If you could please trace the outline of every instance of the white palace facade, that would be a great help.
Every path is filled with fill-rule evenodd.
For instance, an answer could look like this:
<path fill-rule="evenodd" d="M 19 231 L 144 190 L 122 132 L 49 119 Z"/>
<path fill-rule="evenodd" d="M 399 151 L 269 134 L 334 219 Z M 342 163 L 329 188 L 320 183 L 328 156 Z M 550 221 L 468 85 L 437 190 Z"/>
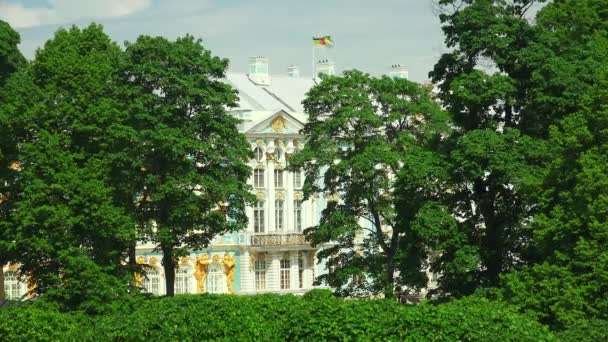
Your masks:
<path fill-rule="evenodd" d="M 257 199 L 253 206 L 247 208 L 248 224 L 246 230 L 217 236 L 207 249 L 191 251 L 190 255 L 179 260 L 179 266 L 176 270 L 175 293 L 232 293 L 236 294 L 277 293 L 303 293 L 313 288 L 313 281 L 321 272 L 326 272 L 324 264 L 317 263 L 316 250 L 306 243 L 303 233 L 305 228 L 318 224 L 321 211 L 326 207 L 326 198 L 321 194 L 304 201 L 302 190 L 304 179 L 303 173 L 286 171 L 290 157 L 305 144 L 306 138 L 299 133 L 307 119 L 302 105 L 306 92 L 315 84 L 311 78 L 300 77 L 299 68 L 290 65 L 285 76 L 270 75 L 268 58 L 252 56 L 249 60 L 249 73 L 227 73 L 225 81 L 237 90 L 239 95 L 238 108 L 231 110 L 231 114 L 243 120 L 239 129 L 247 138 L 255 157 L 250 162 L 252 173 L 249 181 Z M 165 291 L 164 271 L 162 265 L 162 254 L 151 245 L 143 243 L 137 246 L 136 257 L 138 263 L 148 265 L 146 276 L 137 276 L 139 283 L 146 291 L 155 295 L 163 295 Z M 4 270 L 7 299 L 22 298 L 27 292 L 27 285 L 19 280 L 15 265 L 5 265 Z M 321 60 L 315 65 L 318 73 L 335 74 L 333 61 Z M 393 65 L 390 73 L 394 76 L 407 78 L 407 71 L 401 65 Z"/>

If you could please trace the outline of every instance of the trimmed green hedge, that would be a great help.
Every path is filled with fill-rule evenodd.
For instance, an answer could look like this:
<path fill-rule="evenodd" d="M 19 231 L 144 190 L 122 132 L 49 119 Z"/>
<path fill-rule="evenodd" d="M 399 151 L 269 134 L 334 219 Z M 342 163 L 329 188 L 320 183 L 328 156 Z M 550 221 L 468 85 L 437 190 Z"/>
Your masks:
<path fill-rule="evenodd" d="M 480 299 L 466 299 L 435 306 L 428 305 L 404 306 L 392 301 L 378 300 L 343 300 L 332 298 L 310 300 L 288 295 L 229 296 L 189 295 L 170 298 L 155 298 L 141 299 L 136 303 L 110 315 L 88 316 L 78 313 L 61 313 L 47 309 L 41 309 L 35 304 L 12 308 L 0 309 L 0 340 L 56 340 L 137 341 L 152 340 L 279 341 L 290 340 L 321 341 L 325 340 L 354 341 L 368 340 L 389 341 L 409 340 L 418 341 L 556 341 L 555 337 L 544 327 L 500 304 Z"/>

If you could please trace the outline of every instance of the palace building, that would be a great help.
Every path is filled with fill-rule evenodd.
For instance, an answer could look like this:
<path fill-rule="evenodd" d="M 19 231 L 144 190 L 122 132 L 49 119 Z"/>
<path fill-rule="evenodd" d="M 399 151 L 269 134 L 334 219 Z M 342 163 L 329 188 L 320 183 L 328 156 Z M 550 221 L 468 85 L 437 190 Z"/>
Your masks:
<path fill-rule="evenodd" d="M 249 61 L 248 73 L 227 73 L 224 81 L 236 89 L 239 95 L 238 108 L 229 110 L 231 114 L 241 119 L 240 131 L 246 136 L 255 157 L 250 162 L 252 173 L 249 181 L 258 200 L 247 209 L 248 227 L 242 231 L 217 236 L 207 249 L 191 251 L 188 257 L 180 258 L 175 279 L 175 293 L 206 293 L 251 294 L 272 292 L 277 293 L 303 293 L 313 288 L 314 278 L 326 270 L 325 264 L 318 264 L 315 256 L 316 250 L 306 243 L 303 233 L 305 228 L 318 224 L 321 213 L 328 201 L 321 193 L 304 201 L 302 189 L 304 175 L 299 172 L 290 172 L 286 170 L 290 157 L 305 144 L 307 138 L 299 133 L 307 119 L 302 104 L 306 93 L 314 84 L 314 79 L 301 77 L 299 67 L 291 65 L 284 76 L 271 75 L 269 71 L 269 59 L 264 57 L 251 57 Z M 148 265 L 145 277 L 138 275 L 138 281 L 146 291 L 155 295 L 165 295 L 164 269 L 161 265 L 162 253 L 154 250 L 155 245 L 143 243 L 136 247 L 136 263 Z M 22 298 L 27 292 L 27 285 L 19 281 L 14 265 L 6 265 L 5 270 L 5 286 L 7 299 Z M 325 59 L 315 65 L 317 73 L 335 75 L 335 63 Z M 389 70 L 390 76 L 407 78 L 407 70 L 402 65 L 393 65 Z"/>
<path fill-rule="evenodd" d="M 255 157 L 250 163 L 252 173 L 249 181 L 257 198 L 253 206 L 247 209 L 248 225 L 245 230 L 216 237 L 207 249 L 192 251 L 189 257 L 182 258 L 176 271 L 175 293 L 224 293 L 249 294 L 273 292 L 284 293 L 302 293 L 313 288 L 313 279 L 325 269 L 315 261 L 315 249 L 305 242 L 303 230 L 318 223 L 320 213 L 327 203 L 322 195 L 304 201 L 302 190 L 304 175 L 299 172 L 288 172 L 286 168 L 290 158 L 305 143 L 306 138 L 299 133 L 307 119 L 301 103 L 306 93 L 314 84 L 313 79 L 300 77 L 299 67 L 293 65 L 288 68 L 287 75 L 279 76 L 269 74 L 269 59 L 262 57 L 251 57 L 249 61 L 249 73 L 227 73 L 225 81 L 239 92 L 238 108 L 231 110 L 231 114 L 242 120 L 240 131 L 247 137 Z M 141 279 L 142 285 L 148 292 L 160 295 L 165 294 L 163 269 L 161 265 L 162 253 L 154 251 L 154 245 L 143 244 L 137 247 L 137 262 L 149 265 L 147 277 Z M 333 64 L 323 59 L 318 65 L 320 72 L 334 73 Z"/>

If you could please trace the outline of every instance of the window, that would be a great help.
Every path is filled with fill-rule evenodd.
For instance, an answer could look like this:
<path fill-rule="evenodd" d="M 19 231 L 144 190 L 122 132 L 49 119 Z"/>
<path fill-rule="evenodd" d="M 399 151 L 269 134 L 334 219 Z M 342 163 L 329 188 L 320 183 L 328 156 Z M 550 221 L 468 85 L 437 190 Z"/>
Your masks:
<path fill-rule="evenodd" d="M 256 147 L 254 151 L 254 154 L 256 161 L 261 162 L 263 160 L 264 154 L 263 150 L 259 147 Z"/>
<path fill-rule="evenodd" d="M 21 298 L 23 294 L 21 290 L 21 285 L 18 275 L 16 271 L 9 271 L 5 273 L 5 280 L 4 287 L 6 299 L 11 300 L 16 300 Z"/>
<path fill-rule="evenodd" d="M 175 280 L 175 294 L 183 294 L 190 293 L 190 285 L 191 273 L 189 267 L 180 267 L 174 272 L 176 273 Z"/>
<path fill-rule="evenodd" d="M 302 173 L 299 171 L 297 171 L 293 173 L 293 180 L 294 188 L 298 189 L 302 188 Z"/>
<path fill-rule="evenodd" d="M 222 265 L 218 263 L 214 263 L 209 266 L 209 270 L 207 278 L 207 289 L 209 293 L 213 293 L 217 294 L 225 292 L 224 287 L 225 281 L 225 277 L 222 269 Z"/>
<path fill-rule="evenodd" d="M 295 200 L 294 203 L 294 228 L 296 232 L 301 232 L 302 230 L 302 201 L 300 200 Z"/>
<path fill-rule="evenodd" d="M 303 260 L 301 256 L 298 260 L 298 274 L 299 288 L 303 288 L 304 286 L 304 269 Z"/>
<path fill-rule="evenodd" d="M 255 286 L 256 290 L 265 290 L 266 288 L 266 263 L 265 259 L 261 258 L 262 259 L 255 260 L 254 266 L 255 278 Z"/>
<path fill-rule="evenodd" d="M 264 169 L 256 169 L 258 168 L 254 169 L 254 187 L 259 188 L 263 188 L 264 186 Z"/>
<path fill-rule="evenodd" d="M 160 275 L 158 270 L 154 269 L 155 270 L 148 270 L 146 275 L 143 281 L 143 287 L 145 291 L 145 292 L 150 293 L 154 295 L 160 295 Z"/>
<path fill-rule="evenodd" d="M 284 201 L 282 200 L 276 200 L 275 203 L 275 230 L 278 231 L 283 231 L 284 229 Z"/>
<path fill-rule="evenodd" d="M 265 229 L 265 221 L 264 216 L 265 218 L 264 202 L 262 201 L 258 201 L 255 203 L 254 210 L 254 232 L 257 233 L 264 233 Z"/>
<path fill-rule="evenodd" d="M 286 255 L 281 261 L 280 259 L 280 289 L 289 289 L 290 287 L 290 261 Z"/>
<path fill-rule="evenodd" d="M 284 171 L 282 170 L 275 169 L 274 172 L 274 182 L 275 188 L 276 188 L 280 189 L 284 187 Z"/>

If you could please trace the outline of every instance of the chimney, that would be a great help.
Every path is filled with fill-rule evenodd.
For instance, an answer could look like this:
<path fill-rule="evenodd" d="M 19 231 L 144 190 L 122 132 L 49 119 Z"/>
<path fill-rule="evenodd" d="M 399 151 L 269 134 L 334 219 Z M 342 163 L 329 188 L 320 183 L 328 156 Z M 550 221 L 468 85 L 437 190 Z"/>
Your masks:
<path fill-rule="evenodd" d="M 315 68 L 316 72 L 317 75 L 322 74 L 331 75 L 335 75 L 335 63 L 328 60 L 328 59 L 324 59 L 318 61 Z"/>
<path fill-rule="evenodd" d="M 270 85 L 269 66 L 269 59 L 265 57 L 257 56 L 259 57 L 249 57 L 249 79 L 257 85 Z"/>
<path fill-rule="evenodd" d="M 288 68 L 288 76 L 291 78 L 299 78 L 300 76 L 300 70 L 299 66 L 295 65 L 290 65 Z"/>
<path fill-rule="evenodd" d="M 409 79 L 408 78 L 408 72 L 406 67 L 400 64 L 393 64 L 389 69 L 388 76 L 395 78 Z"/>

